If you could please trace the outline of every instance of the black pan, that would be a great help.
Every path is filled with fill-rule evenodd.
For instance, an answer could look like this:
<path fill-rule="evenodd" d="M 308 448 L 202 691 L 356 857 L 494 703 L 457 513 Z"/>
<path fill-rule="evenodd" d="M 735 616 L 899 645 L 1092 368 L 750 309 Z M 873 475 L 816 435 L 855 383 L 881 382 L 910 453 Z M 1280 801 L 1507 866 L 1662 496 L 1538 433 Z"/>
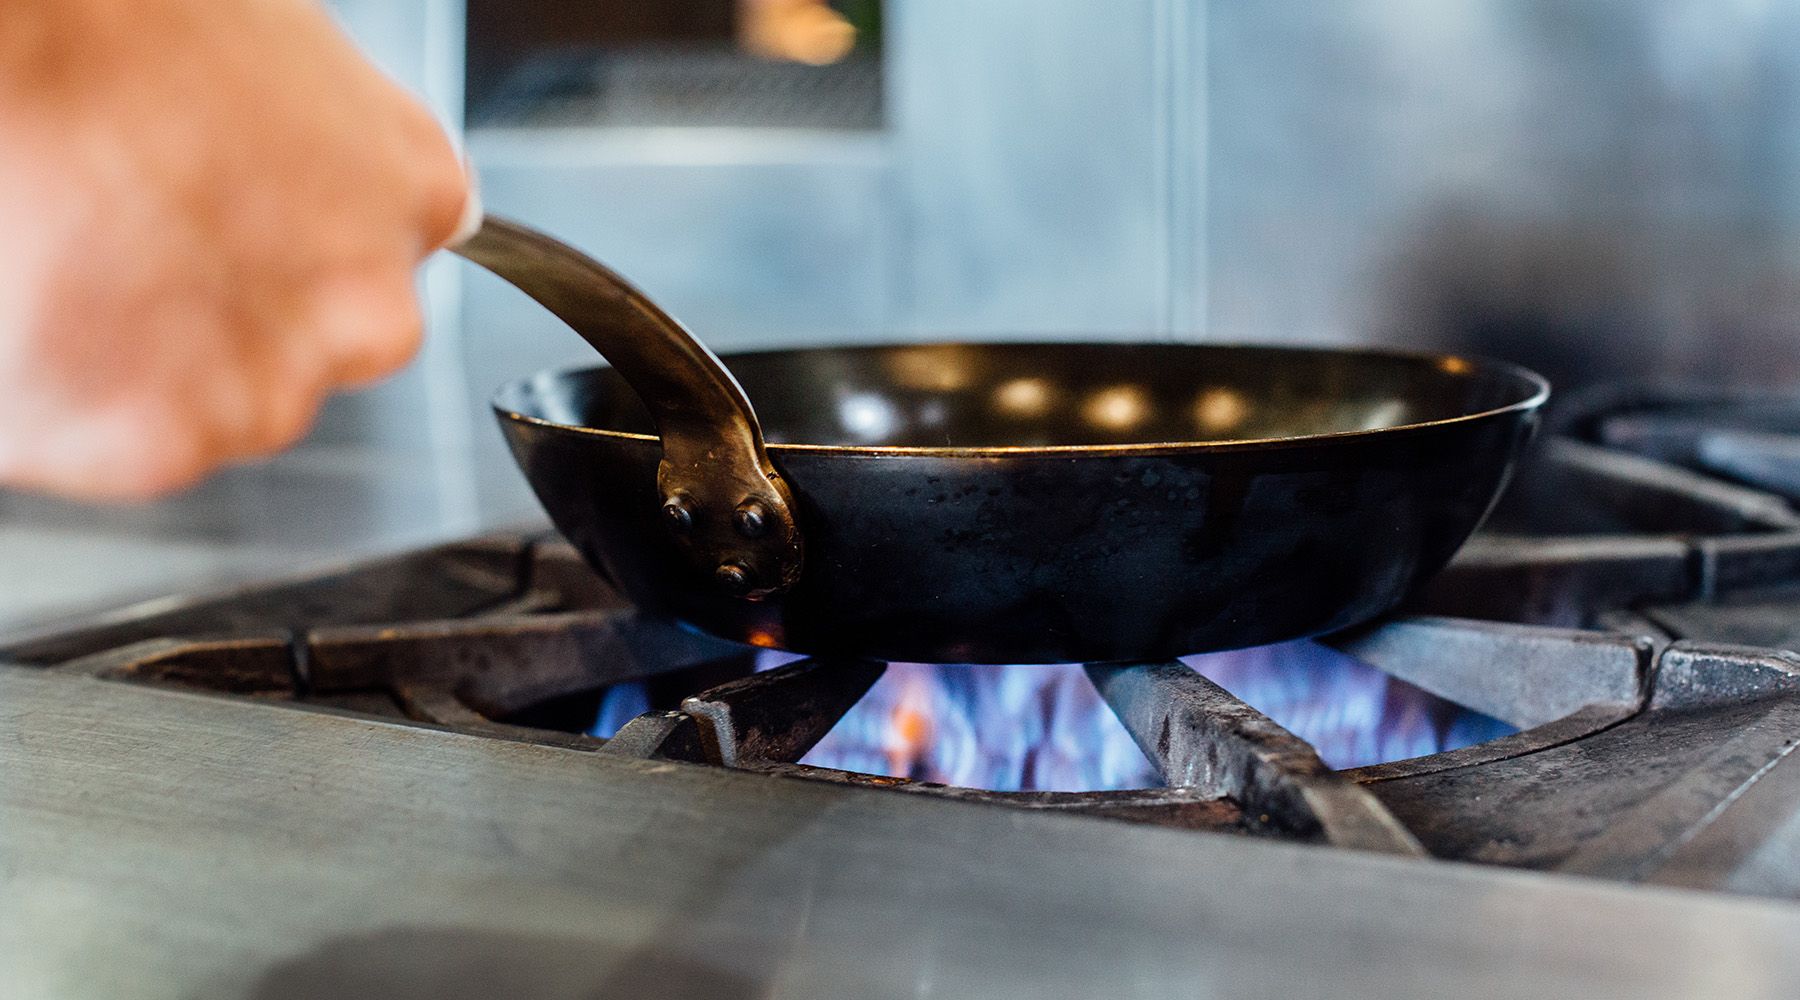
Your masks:
<path fill-rule="evenodd" d="M 600 348 L 616 367 L 539 375 L 501 389 L 495 404 L 514 454 L 553 521 L 590 562 L 642 608 L 676 617 L 724 638 L 815 654 L 926 662 L 1041 663 L 1151 659 L 1275 642 L 1349 627 L 1390 609 L 1449 559 L 1494 504 L 1549 392 L 1543 378 L 1515 366 L 1469 358 L 1385 351 L 1196 345 L 946 344 L 792 350 L 730 356 L 729 367 L 759 406 L 760 425 L 731 374 L 668 318 L 609 271 L 540 234 L 492 219 L 461 252 L 521 286 Z"/>

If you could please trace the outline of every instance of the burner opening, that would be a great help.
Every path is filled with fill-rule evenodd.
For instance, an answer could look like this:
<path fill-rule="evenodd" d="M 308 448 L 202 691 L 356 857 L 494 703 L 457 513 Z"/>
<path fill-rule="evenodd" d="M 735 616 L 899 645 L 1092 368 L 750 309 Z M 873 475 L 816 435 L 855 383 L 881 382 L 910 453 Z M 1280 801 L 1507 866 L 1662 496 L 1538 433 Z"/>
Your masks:
<path fill-rule="evenodd" d="M 519 710 L 493 717 L 493 721 L 513 725 L 609 738 L 624 724 L 644 712 L 677 708 L 683 698 L 765 668 L 754 654 L 705 662 L 645 678 L 567 692 L 535 702 Z"/>
<path fill-rule="evenodd" d="M 518 711 L 494 717 L 494 721 L 510 725 L 572 733 L 586 732 L 602 706 L 609 692 L 625 685 L 616 685 L 612 688 L 589 689 L 560 695 L 538 702 Z"/>

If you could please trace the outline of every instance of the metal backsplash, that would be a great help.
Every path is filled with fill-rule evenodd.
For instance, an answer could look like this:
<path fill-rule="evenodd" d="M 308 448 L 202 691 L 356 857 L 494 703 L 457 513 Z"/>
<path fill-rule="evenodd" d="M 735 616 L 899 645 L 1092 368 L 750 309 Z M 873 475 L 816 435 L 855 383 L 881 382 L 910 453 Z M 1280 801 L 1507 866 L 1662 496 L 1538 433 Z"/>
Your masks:
<path fill-rule="evenodd" d="M 1786 383 L 1800 374 L 1800 46 L 1800 5 L 1769 0 L 1383 0 L 1326 4 L 1256 0 L 1208 4 L 1207 213 L 1211 331 L 1254 338 L 1321 335 L 1454 345 L 1516 356 L 1568 387 L 1585 379 L 1633 374 Z"/>

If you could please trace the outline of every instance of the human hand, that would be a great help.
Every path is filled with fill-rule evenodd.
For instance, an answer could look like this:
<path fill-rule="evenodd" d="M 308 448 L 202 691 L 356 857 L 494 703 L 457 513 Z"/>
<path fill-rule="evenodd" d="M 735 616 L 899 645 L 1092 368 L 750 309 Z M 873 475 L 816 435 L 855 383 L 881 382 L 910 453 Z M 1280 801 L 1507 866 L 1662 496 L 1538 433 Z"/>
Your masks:
<path fill-rule="evenodd" d="M 145 498 L 184 487 L 222 464 L 283 449 L 305 435 L 328 392 L 381 378 L 407 363 L 422 336 L 413 275 L 419 262 L 478 218 L 461 161 L 429 112 L 361 57 L 315 0 L 12 0 L 0 25 L 0 484 L 93 499 Z"/>

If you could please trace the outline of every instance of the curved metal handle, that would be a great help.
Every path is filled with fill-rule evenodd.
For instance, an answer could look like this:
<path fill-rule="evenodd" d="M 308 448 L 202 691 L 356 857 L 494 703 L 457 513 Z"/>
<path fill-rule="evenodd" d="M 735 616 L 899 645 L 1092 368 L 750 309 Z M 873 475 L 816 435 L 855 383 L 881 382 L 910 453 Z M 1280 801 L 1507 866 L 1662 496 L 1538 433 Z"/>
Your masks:
<path fill-rule="evenodd" d="M 756 600 L 789 588 L 800 576 L 803 549 L 790 489 L 770 462 L 756 416 L 744 392 L 715 356 L 645 295 L 602 264 L 539 231 L 489 215 L 478 231 L 453 251 L 515 285 L 571 327 L 612 364 L 648 407 L 662 440 L 663 456 L 657 472 L 664 524 L 696 566 L 732 595 Z"/>

